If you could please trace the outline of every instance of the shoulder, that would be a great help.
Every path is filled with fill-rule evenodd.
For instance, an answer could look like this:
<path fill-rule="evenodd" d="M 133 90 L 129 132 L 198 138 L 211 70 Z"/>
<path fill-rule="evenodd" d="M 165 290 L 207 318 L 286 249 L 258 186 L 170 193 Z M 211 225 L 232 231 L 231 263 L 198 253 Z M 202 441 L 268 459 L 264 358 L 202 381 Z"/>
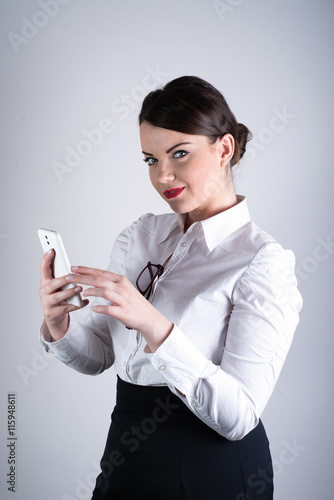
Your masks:
<path fill-rule="evenodd" d="M 140 239 L 141 237 L 148 238 L 152 238 L 156 241 L 163 239 L 166 234 L 170 232 L 171 228 L 177 224 L 177 216 L 175 213 L 171 213 L 156 215 L 152 213 L 147 213 L 142 215 L 123 230 L 117 237 L 115 241 L 115 246 L 121 246 L 124 250 L 128 245 L 131 239 Z"/>
<path fill-rule="evenodd" d="M 155 235 L 159 238 L 160 232 L 164 233 L 177 222 L 177 214 L 173 213 L 160 214 L 146 213 L 133 222 L 128 228 L 130 232 L 137 231 L 148 231 Z"/>
<path fill-rule="evenodd" d="M 253 240 L 253 250 L 254 254 L 252 264 L 254 265 L 258 262 L 265 260 L 269 262 L 275 262 L 280 263 L 281 267 L 287 267 L 291 269 L 295 264 L 295 255 L 291 249 L 286 249 L 272 236 L 252 222 L 249 231 L 249 237 L 252 242 Z"/>
<path fill-rule="evenodd" d="M 252 222 L 247 232 L 247 237 L 252 243 L 252 250 L 253 256 L 251 262 L 251 267 L 255 267 L 264 263 L 271 264 L 273 267 L 288 268 L 290 272 L 294 268 L 295 262 L 295 256 L 293 250 L 285 248 L 272 236 Z"/>
<path fill-rule="evenodd" d="M 125 261 L 131 252 L 139 252 L 144 249 L 147 249 L 149 245 L 154 245 L 158 242 L 164 239 L 165 235 L 169 234 L 176 221 L 177 224 L 176 214 L 172 213 L 168 214 L 156 215 L 151 213 L 147 213 L 142 215 L 119 233 L 115 240 L 111 251 L 110 258 L 113 266 L 111 270 L 120 274 L 124 272 L 122 266 Z"/>
<path fill-rule="evenodd" d="M 249 259 L 246 267 L 237 284 L 236 291 L 250 297 L 260 296 L 263 292 L 268 299 L 275 300 L 283 296 L 293 304 L 295 304 L 297 310 L 300 310 L 302 302 L 300 294 L 297 288 L 297 282 L 295 274 L 295 255 L 291 249 L 286 249 L 271 236 L 252 222 L 242 229 L 245 229 L 240 233 L 237 247 L 241 248 L 245 246 L 249 248 Z"/>
<path fill-rule="evenodd" d="M 238 261 L 243 262 L 244 266 L 242 274 L 239 277 L 237 289 L 257 283 L 270 288 L 274 283 L 289 284 L 289 287 L 295 288 L 297 283 L 294 270 L 295 268 L 295 257 L 294 252 L 290 249 L 286 249 L 273 237 L 265 231 L 257 226 L 254 222 L 250 221 L 234 233 L 229 239 L 227 251 L 234 254 Z"/>
<path fill-rule="evenodd" d="M 287 260 L 294 264 L 295 260 L 294 253 L 289 249 L 284 249 L 282 245 L 276 241 L 276 239 L 265 231 L 257 226 L 254 222 L 250 221 L 249 222 L 234 232 L 228 239 L 225 244 L 225 251 L 239 256 L 250 265 L 254 265 L 264 259 L 276 259 L 281 258 L 285 261 Z"/>
<path fill-rule="evenodd" d="M 278 242 L 269 234 L 265 231 L 260 228 L 253 222 L 249 221 L 243 226 L 234 232 L 228 239 L 228 249 L 231 251 L 242 254 L 248 253 L 251 260 L 261 248 L 272 244 L 280 246 Z"/>

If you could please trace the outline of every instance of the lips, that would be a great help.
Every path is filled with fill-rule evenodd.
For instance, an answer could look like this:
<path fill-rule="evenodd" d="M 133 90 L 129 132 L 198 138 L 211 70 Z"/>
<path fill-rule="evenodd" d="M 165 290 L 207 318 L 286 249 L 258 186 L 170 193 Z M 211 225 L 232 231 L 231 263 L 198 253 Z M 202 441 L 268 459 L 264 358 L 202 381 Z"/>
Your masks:
<path fill-rule="evenodd" d="M 178 188 L 164 191 L 164 194 L 167 199 L 171 199 L 176 197 L 182 193 L 185 188 L 183 186 L 182 188 Z"/>

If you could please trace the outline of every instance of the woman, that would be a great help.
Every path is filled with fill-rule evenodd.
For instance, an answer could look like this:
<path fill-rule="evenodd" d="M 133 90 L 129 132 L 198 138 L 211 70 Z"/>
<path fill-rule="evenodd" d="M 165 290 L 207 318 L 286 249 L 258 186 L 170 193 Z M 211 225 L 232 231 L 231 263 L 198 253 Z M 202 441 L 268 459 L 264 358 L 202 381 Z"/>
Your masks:
<path fill-rule="evenodd" d="M 42 342 L 48 350 L 72 368 L 87 374 L 97 374 L 114 364 L 118 376 L 116 404 L 93 496 L 94 500 L 121 499 L 186 499 L 192 500 L 221 499 L 228 500 L 255 499 L 268 500 L 273 498 L 273 473 L 269 445 L 260 417 L 277 381 L 292 340 L 302 303 L 294 274 L 294 254 L 280 245 L 251 221 L 245 198 L 235 194 L 231 169 L 243 156 L 250 133 L 246 126 L 238 124 L 221 93 L 208 83 L 196 77 L 181 77 L 150 93 L 144 100 L 139 118 L 141 142 L 152 185 L 169 205 L 173 212 L 162 215 L 145 214 L 116 238 L 108 271 L 84 267 L 72 267 L 73 274 L 53 280 L 51 269 L 53 253 L 45 254 L 41 266 L 42 279 L 40 295 L 46 317 L 41 329 Z M 82 294 L 96 299 L 84 326 L 68 314 L 76 308 L 67 304 L 65 299 L 82 290 L 81 286 L 65 291 L 58 290 L 70 281 L 89 287 Z"/>

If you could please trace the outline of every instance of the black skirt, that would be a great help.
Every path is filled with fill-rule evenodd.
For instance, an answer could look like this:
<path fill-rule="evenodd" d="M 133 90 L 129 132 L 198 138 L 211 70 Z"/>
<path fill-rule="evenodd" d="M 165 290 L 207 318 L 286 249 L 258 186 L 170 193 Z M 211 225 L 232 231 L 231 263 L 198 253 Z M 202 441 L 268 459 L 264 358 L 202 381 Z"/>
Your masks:
<path fill-rule="evenodd" d="M 268 440 L 262 422 L 244 438 L 238 441 L 231 441 L 223 437 L 205 424 L 192 413 L 181 400 L 166 387 L 136 385 L 125 382 L 118 377 L 116 405 L 112 414 L 112 420 L 103 456 L 101 460 L 101 473 L 97 478 L 92 500 L 273 500 L 273 470 Z"/>

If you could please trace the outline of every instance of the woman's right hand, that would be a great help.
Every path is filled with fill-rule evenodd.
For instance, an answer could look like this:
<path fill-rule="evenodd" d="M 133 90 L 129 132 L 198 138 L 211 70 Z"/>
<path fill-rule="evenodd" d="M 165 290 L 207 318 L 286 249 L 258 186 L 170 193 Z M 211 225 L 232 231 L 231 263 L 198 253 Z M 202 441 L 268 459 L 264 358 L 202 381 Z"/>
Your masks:
<path fill-rule="evenodd" d="M 45 253 L 40 266 L 41 272 L 41 284 L 39 294 L 44 312 L 45 321 L 53 340 L 57 341 L 64 337 L 69 327 L 69 313 L 80 308 L 72 304 L 67 303 L 66 299 L 78 294 L 82 291 L 82 287 L 78 286 L 63 291 L 60 288 L 69 283 L 64 277 L 54 278 L 52 271 L 52 261 L 55 255 L 53 248 L 50 252 Z M 84 307 L 90 302 L 86 299 L 81 307 Z"/>

